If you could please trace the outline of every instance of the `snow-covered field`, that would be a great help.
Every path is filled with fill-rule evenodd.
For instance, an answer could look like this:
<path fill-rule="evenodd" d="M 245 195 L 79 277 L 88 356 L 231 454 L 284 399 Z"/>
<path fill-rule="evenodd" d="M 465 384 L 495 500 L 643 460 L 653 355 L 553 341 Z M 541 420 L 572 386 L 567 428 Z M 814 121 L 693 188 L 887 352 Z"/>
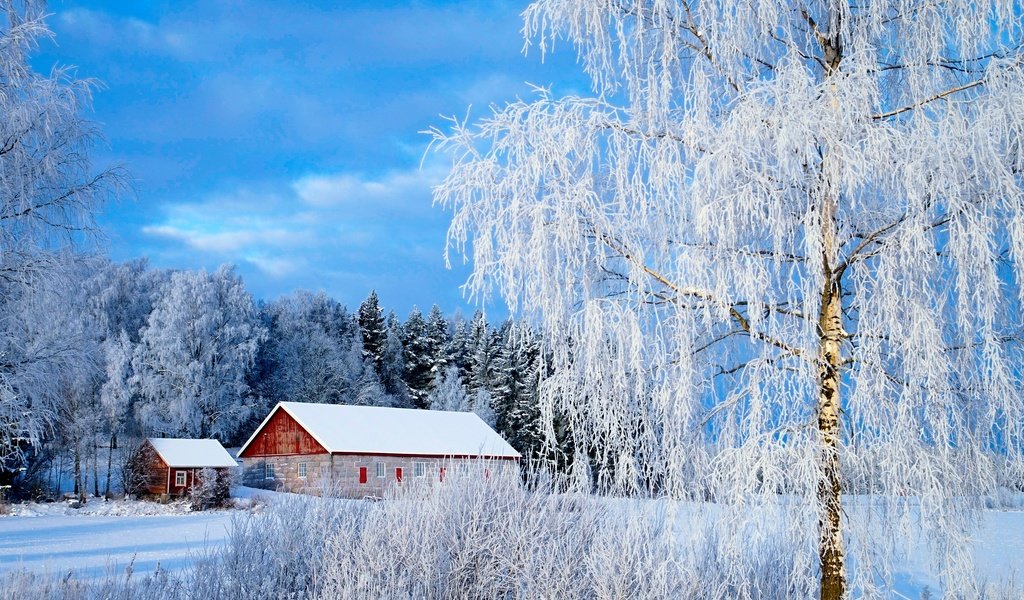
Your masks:
<path fill-rule="evenodd" d="M 23 568 L 33 572 L 61 574 L 73 569 L 78 577 L 100 577 L 112 572 L 121 574 L 129 563 L 135 573 L 144 574 L 160 569 L 171 571 L 182 569 L 207 551 L 224 545 L 233 517 L 243 516 L 275 493 L 243 488 L 234 490 L 235 508 L 193 512 L 187 502 L 181 501 L 164 504 L 146 501 L 108 501 L 92 499 L 80 508 L 72 508 L 66 503 L 28 503 L 12 505 L 9 516 L 0 516 L 0 573 Z"/>
<path fill-rule="evenodd" d="M 974 545 L 977 573 L 981 581 L 992 583 L 1013 583 L 1019 586 L 1024 579 L 1024 510 L 989 510 L 984 513 L 983 524 L 976 535 Z M 940 588 L 935 577 L 930 574 L 928 565 L 919 557 L 912 560 L 898 579 L 897 591 L 902 597 L 918 600 L 926 586 L 934 593 Z"/>
<path fill-rule="evenodd" d="M 79 577 L 102 576 L 108 573 L 121 573 L 129 563 L 136 573 L 149 573 L 157 569 L 176 570 L 187 566 L 191 560 L 208 549 L 222 545 L 226 539 L 233 511 L 215 511 L 203 513 L 138 516 L 54 515 L 34 517 L 0 517 L 0 572 L 23 568 L 36 572 L 60 574 L 73 569 Z"/>
<path fill-rule="evenodd" d="M 91 501 L 78 510 L 61 503 L 14 505 L 10 515 L 0 517 L 0 574 L 23 568 L 36 573 L 62 575 L 73 569 L 78 577 L 92 578 L 123 573 L 129 564 L 136 575 L 150 574 L 158 568 L 169 571 L 182 570 L 207 552 L 225 545 L 234 518 L 246 518 L 254 512 L 260 512 L 265 501 L 272 503 L 289 495 L 242 488 L 235 490 L 237 506 L 232 509 L 192 512 L 186 503 L 114 502 Z M 1017 508 L 1011 510 L 988 510 L 975 542 L 978 575 L 981 581 L 1019 584 L 1024 578 L 1024 510 Z M 894 598 L 920 599 L 926 588 L 934 593 L 940 589 L 927 564 L 913 558 L 900 571 Z"/>

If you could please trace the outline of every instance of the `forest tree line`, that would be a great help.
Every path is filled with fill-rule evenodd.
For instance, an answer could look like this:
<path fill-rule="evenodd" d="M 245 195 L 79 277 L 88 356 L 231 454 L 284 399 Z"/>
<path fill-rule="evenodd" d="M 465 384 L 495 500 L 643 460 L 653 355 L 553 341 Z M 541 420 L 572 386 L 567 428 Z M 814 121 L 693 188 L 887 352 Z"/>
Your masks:
<path fill-rule="evenodd" d="M 13 496 L 49 496 L 63 488 L 99 496 L 119 491 L 119 449 L 149 436 L 216 438 L 229 447 L 243 443 L 278 401 L 315 402 L 475 412 L 526 457 L 539 457 L 543 439 L 538 393 L 542 358 L 536 333 L 523 323 L 508 320 L 495 327 L 480 311 L 471 318 L 445 316 L 436 304 L 425 314 L 415 307 L 404 319 L 384 309 L 374 291 L 354 311 L 324 293 L 299 292 L 268 302 L 254 300 L 234 268 L 226 265 L 212 272 L 151 268 L 144 259 L 121 263 L 69 254 L 31 286 L 11 286 L 6 298 L 3 342 L 4 378 L 21 399 L 18 414 L 5 414 L 1 485 L 12 485 Z"/>

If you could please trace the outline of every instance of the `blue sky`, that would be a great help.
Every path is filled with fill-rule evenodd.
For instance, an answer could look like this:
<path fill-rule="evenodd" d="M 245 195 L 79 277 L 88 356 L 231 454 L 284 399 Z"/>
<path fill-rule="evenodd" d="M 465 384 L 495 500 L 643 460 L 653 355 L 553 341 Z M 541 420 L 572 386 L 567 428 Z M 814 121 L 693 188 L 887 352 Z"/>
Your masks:
<path fill-rule="evenodd" d="M 100 122 L 107 144 L 96 152 L 97 164 L 122 163 L 135 177 L 135 199 L 108 206 L 101 218 L 110 255 L 117 261 L 146 255 L 156 267 L 211 268 L 225 262 L 236 263 L 256 297 L 270 299 L 299 288 L 326 291 L 353 308 L 374 288 L 384 304 L 404 315 L 415 303 L 424 309 L 437 302 L 446 312 L 471 310 L 458 289 L 469 271 L 464 267 L 445 270 L 442 255 L 449 214 L 431 206 L 430 188 L 445 172 L 445 158 L 430 155 L 420 168 L 428 138 L 417 132 L 442 122 L 441 115 L 486 115 L 487 105 L 530 96 L 529 82 L 554 86 L 556 93 L 579 92 L 584 84 L 570 47 L 542 61 L 535 49 L 523 56 L 521 2 L 315 2 L 263 1 L 85 2 L 51 0 L 49 24 L 56 34 L 56 44 L 45 43 L 35 57 L 36 68 L 46 71 L 55 64 L 76 66 L 78 75 L 102 81 L 90 118 Z"/>

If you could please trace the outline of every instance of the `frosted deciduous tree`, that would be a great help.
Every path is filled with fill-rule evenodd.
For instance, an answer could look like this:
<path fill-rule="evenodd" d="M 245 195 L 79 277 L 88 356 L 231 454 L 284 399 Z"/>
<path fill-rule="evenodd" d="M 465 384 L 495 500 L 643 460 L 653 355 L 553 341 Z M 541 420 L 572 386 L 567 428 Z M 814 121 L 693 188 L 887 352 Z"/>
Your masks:
<path fill-rule="evenodd" d="M 164 270 L 149 269 L 146 258 L 122 263 L 114 263 L 106 260 L 100 261 L 83 285 L 83 294 L 88 300 L 88 307 L 102 332 L 104 339 L 116 339 L 123 331 L 132 343 L 137 343 L 141 331 L 151 310 L 155 293 L 170 275 Z"/>
<path fill-rule="evenodd" d="M 473 412 L 492 428 L 496 426 L 497 419 L 493 404 L 491 393 L 485 388 L 479 388 L 473 395 L 470 409 Z"/>
<path fill-rule="evenodd" d="M 344 308 L 322 294 L 301 293 L 282 298 L 264 307 L 263 311 L 269 338 L 261 347 L 261 371 L 258 384 L 260 393 L 271 404 L 281 401 L 340 403 L 354 394 L 355 381 L 361 373 L 361 364 L 354 373 L 348 362 L 348 350 L 357 338 L 354 325 L 345 326 L 349 320 Z"/>
<path fill-rule="evenodd" d="M 32 381 L 44 386 L 53 379 L 35 377 L 70 347 L 59 338 L 52 338 L 54 345 L 46 349 L 12 336 L 23 327 L 15 306 L 25 307 L 32 286 L 59 275 L 57 267 L 70 258 L 59 250 L 94 229 L 93 215 L 103 201 L 118 188 L 124 176 L 117 170 L 95 172 L 88 156 L 99 132 L 82 116 L 91 99 L 92 82 L 78 79 L 67 69 L 56 67 L 46 76 L 32 70 L 28 57 L 40 39 L 52 36 L 44 24 L 45 7 L 43 2 L 0 0 L 0 211 L 0 331 L 0 473 L 0 479 L 24 465 L 24 451 L 39 441 L 56 414 L 50 405 L 30 397 L 37 392 Z"/>
<path fill-rule="evenodd" d="M 434 198 L 454 212 L 449 238 L 457 249 L 471 248 L 475 269 L 468 283 L 473 294 L 501 293 L 510 306 L 538 318 L 555 375 L 542 385 L 543 402 L 558 403 L 605 473 L 620 485 L 657 480 L 672 494 L 704 493 L 728 505 L 721 522 L 745 521 L 744 535 L 767 526 L 759 507 L 780 506 L 780 491 L 793 498 L 788 519 L 799 550 L 790 590 L 835 599 L 854 589 L 870 594 L 891 581 L 896 544 L 922 531 L 905 523 L 925 522 L 948 594 L 977 595 L 966 544 L 968 524 L 1004 463 L 1021 463 L 1024 419 L 1020 381 L 1020 279 L 1024 257 L 1024 85 L 1020 4 L 1009 0 L 840 2 L 589 0 L 540 0 L 524 11 L 527 39 L 545 53 L 559 40 L 575 46 L 595 94 L 560 97 L 543 88 L 535 100 L 509 103 L 478 124 L 455 122 L 449 131 L 433 130 L 436 146 L 451 152 L 454 166 Z M 853 502 L 844 507 L 844 493 L 866 492 L 884 527 Z M 870 482 L 870 489 L 850 488 L 855 481 Z M 858 555 L 852 571 L 846 552 Z"/>
<path fill-rule="evenodd" d="M 461 411 L 465 412 L 470 410 L 470 405 L 468 397 L 457 367 L 453 365 L 448 367 L 438 379 L 428 397 L 429 406 L 430 410 Z"/>
<path fill-rule="evenodd" d="M 134 351 L 134 347 L 126 332 L 123 329 L 117 337 L 106 339 L 101 346 L 106 374 L 99 392 L 99 402 L 109 429 L 109 440 L 104 495 L 109 497 L 113 467 L 113 452 L 117 445 L 117 436 L 124 428 L 131 414 L 131 402 L 133 393 L 131 361 Z"/>
<path fill-rule="evenodd" d="M 233 267 L 224 266 L 214 272 L 176 272 L 163 288 L 150 316 L 134 356 L 132 366 L 141 397 L 136 410 L 140 420 L 147 429 L 156 433 L 180 436 L 229 439 L 236 434 L 237 426 L 248 416 L 252 401 L 245 373 L 253 365 L 258 345 L 267 333 L 259 323 L 253 301 Z"/>

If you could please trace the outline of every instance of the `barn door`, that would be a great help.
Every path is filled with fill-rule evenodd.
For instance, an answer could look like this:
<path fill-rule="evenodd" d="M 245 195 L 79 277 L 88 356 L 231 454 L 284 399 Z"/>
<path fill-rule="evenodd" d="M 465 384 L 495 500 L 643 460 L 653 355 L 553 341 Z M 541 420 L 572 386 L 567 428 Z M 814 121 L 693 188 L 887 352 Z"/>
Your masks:
<path fill-rule="evenodd" d="M 359 484 L 367 484 L 367 467 L 363 466 L 364 467 L 359 467 Z"/>
<path fill-rule="evenodd" d="M 395 477 L 397 482 L 402 482 L 403 476 L 403 470 L 400 466 L 395 469 Z"/>

